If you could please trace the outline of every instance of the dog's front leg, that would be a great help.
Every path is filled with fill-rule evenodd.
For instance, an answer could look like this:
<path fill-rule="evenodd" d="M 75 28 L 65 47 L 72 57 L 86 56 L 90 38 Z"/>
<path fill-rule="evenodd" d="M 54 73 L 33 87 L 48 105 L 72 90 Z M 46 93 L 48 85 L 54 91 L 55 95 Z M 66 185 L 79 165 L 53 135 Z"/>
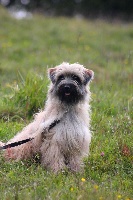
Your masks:
<path fill-rule="evenodd" d="M 75 154 L 71 154 L 69 158 L 69 162 L 68 167 L 71 171 L 76 172 L 81 171 L 83 168 L 83 160 L 82 156 L 77 153 L 77 155 Z"/>
<path fill-rule="evenodd" d="M 45 139 L 41 147 L 41 163 L 46 169 L 50 169 L 55 173 L 56 173 L 61 170 L 65 169 L 66 166 L 64 162 L 64 155 L 62 154 L 58 145 L 56 142 L 56 141 L 51 140 L 47 139 Z"/>
<path fill-rule="evenodd" d="M 40 126 L 40 131 L 39 131 L 41 134 L 41 141 L 42 141 L 40 149 L 41 157 L 41 163 L 46 169 L 50 169 L 55 173 L 56 173 L 61 170 L 65 168 L 66 167 L 64 161 L 64 156 L 61 152 L 60 148 L 57 142 L 54 137 L 55 132 L 54 131 L 52 128 L 58 123 L 59 123 L 60 120 L 53 120 L 53 121 L 49 123 L 50 122 L 42 123 Z M 36 138 L 37 139 L 38 135 Z"/>

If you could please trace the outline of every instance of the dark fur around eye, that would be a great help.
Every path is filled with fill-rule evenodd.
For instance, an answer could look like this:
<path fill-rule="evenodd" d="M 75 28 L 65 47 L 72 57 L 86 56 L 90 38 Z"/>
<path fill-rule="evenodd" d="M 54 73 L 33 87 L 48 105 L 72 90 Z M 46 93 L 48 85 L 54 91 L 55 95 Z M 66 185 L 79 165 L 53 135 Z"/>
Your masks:
<path fill-rule="evenodd" d="M 64 75 L 60 75 L 58 78 L 58 81 L 61 81 L 65 79 Z"/>
<path fill-rule="evenodd" d="M 75 75 L 71 75 L 72 79 L 78 83 L 81 83 L 81 81 L 79 77 Z"/>

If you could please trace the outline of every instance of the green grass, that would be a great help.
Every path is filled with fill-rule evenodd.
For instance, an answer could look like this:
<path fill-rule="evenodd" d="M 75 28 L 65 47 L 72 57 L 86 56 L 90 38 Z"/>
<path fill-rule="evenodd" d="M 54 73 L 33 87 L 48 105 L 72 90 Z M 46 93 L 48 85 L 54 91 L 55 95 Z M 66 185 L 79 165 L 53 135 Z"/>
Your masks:
<path fill-rule="evenodd" d="M 53 67 L 62 62 L 66 61 L 71 63 L 78 62 L 91 69 L 95 72 L 95 78 L 91 85 L 92 97 L 92 119 L 91 128 L 93 132 L 93 136 L 90 151 L 90 155 L 85 161 L 85 170 L 83 173 L 73 174 L 66 172 L 56 175 L 43 169 L 39 164 L 32 162 L 14 162 L 6 163 L 0 155 L 0 199 L 4 200 L 21 199 L 31 200 L 48 199 L 99 200 L 129 200 L 133 199 L 133 101 L 133 24 L 115 23 L 109 23 L 105 21 L 97 20 L 94 21 L 63 18 L 48 18 L 35 15 L 31 20 L 22 20 L 18 21 L 12 18 L 0 7 L 0 140 L 6 141 L 14 135 L 32 120 L 32 115 L 45 105 L 48 82 L 46 71 L 48 67 Z"/>

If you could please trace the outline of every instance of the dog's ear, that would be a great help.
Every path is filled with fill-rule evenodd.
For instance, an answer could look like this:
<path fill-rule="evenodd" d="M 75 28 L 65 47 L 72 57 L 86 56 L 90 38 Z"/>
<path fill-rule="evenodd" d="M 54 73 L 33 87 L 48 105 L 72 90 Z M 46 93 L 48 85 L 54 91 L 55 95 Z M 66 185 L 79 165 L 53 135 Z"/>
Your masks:
<path fill-rule="evenodd" d="M 85 70 L 84 79 L 84 83 L 85 85 L 89 82 L 94 78 L 94 72 L 91 70 L 87 69 Z"/>
<path fill-rule="evenodd" d="M 49 70 L 48 68 L 48 73 L 49 77 L 53 84 L 55 83 L 55 78 L 56 68 L 50 68 Z"/>

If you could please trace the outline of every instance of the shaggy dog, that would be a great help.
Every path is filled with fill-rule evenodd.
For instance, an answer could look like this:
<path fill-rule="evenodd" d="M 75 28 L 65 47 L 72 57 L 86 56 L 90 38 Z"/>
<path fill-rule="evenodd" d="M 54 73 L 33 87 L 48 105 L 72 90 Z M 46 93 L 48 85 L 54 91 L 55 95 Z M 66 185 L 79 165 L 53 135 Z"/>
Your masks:
<path fill-rule="evenodd" d="M 41 163 L 46 169 L 50 169 L 56 173 L 60 170 L 68 168 L 72 171 L 79 171 L 83 163 L 83 158 L 88 155 L 89 151 L 89 145 L 91 140 L 90 123 L 90 108 L 89 101 L 91 95 L 89 89 L 88 84 L 93 77 L 93 71 L 85 68 L 81 65 L 76 63 L 74 64 L 64 63 L 54 68 L 49 69 L 48 73 L 51 83 L 48 92 L 48 97 L 46 103 L 45 109 L 37 114 L 36 115 L 34 121 L 27 126 L 12 139 L 6 144 L 24 140 L 28 138 L 32 139 L 28 142 L 12 148 L 10 148 L 10 156 L 8 150 L 4 150 L 4 155 L 7 160 L 13 159 L 17 161 L 27 159 L 38 154 L 40 155 Z M 1 146 L 5 144 L 0 143 Z"/>

